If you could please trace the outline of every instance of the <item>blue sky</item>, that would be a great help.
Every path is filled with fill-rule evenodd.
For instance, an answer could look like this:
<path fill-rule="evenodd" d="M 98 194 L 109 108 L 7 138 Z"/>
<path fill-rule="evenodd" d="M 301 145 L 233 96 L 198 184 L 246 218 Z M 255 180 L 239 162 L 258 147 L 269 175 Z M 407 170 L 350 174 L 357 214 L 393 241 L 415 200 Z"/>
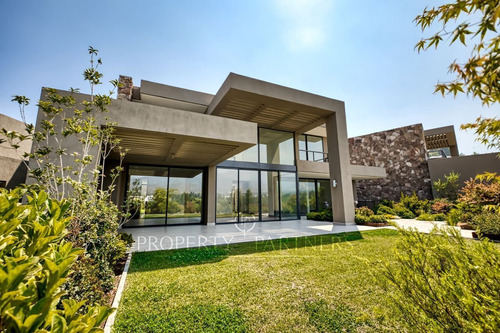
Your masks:
<path fill-rule="evenodd" d="M 473 134 L 458 130 L 461 123 L 473 121 L 480 115 L 493 116 L 500 114 L 498 106 L 484 108 L 479 101 L 462 96 L 455 99 L 433 94 L 434 83 L 448 79 L 447 66 L 455 59 L 466 59 L 471 52 L 461 47 L 444 47 L 419 54 L 412 49 L 423 33 L 413 23 L 413 18 L 434 1 L 408 0 L 358 0 L 236 0 L 224 1 L 196 0 L 170 1 L 3 1 L 0 17 L 2 49 L 0 56 L 0 112 L 19 119 L 18 110 L 10 95 L 21 94 L 37 101 L 42 86 L 66 89 L 76 86 L 87 92 L 81 73 L 88 64 L 87 47 L 91 45 L 100 51 L 103 62 L 101 69 L 108 81 L 121 74 L 132 76 L 137 86 L 143 79 L 215 94 L 230 71 L 236 73 L 345 101 L 349 136 L 355 136 L 416 123 L 423 123 L 424 129 L 455 124 L 461 153 L 486 152 L 485 147 L 474 141 Z M 27 110 L 27 121 L 35 122 L 36 110 L 34 103 Z"/>

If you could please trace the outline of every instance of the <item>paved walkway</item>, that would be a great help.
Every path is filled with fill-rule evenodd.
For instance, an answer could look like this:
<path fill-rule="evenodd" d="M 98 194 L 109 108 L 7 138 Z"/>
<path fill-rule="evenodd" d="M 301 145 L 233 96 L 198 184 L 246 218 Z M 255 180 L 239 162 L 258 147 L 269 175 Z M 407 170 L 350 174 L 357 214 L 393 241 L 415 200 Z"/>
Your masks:
<path fill-rule="evenodd" d="M 131 251 L 152 251 L 228 244 L 286 238 L 331 234 L 356 231 L 373 230 L 379 228 L 359 225 L 337 225 L 330 222 L 323 222 L 307 220 L 291 220 L 291 221 L 257 222 L 230 224 L 218 224 L 202 225 L 168 226 L 136 228 L 126 228 L 121 231 L 132 234 L 135 242 Z M 398 225 L 405 228 L 412 227 L 422 232 L 428 233 L 435 225 L 446 225 L 441 222 L 429 222 L 413 220 L 396 220 Z M 471 231 L 462 229 L 462 235 L 467 238 L 472 238 Z M 395 227 L 383 227 L 393 229 Z"/>

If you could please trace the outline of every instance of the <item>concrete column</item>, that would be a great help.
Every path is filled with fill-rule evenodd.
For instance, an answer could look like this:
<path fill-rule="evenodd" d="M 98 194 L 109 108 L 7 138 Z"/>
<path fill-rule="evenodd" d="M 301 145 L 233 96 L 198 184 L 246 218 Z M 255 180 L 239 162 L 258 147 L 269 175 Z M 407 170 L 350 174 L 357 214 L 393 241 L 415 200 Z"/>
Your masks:
<path fill-rule="evenodd" d="M 206 221 L 208 224 L 215 223 L 216 213 L 216 195 L 217 197 L 216 190 L 216 166 L 209 166 L 207 174 L 208 175 L 207 184 L 207 194 L 206 198 L 207 202 L 207 210 Z"/>
<path fill-rule="evenodd" d="M 350 158 L 346 124 L 345 109 L 337 111 L 326 119 L 327 144 L 328 148 L 329 161 L 330 183 L 334 223 L 347 224 L 354 224 L 354 203 L 352 183 L 352 179 L 350 171 Z M 334 179 L 336 183 L 336 187 L 332 187 Z"/>

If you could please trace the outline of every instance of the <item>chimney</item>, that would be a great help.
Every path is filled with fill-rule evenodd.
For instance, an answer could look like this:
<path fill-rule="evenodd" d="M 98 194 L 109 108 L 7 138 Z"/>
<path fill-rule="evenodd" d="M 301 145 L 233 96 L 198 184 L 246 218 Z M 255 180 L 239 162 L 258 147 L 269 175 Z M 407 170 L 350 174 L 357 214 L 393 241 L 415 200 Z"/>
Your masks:
<path fill-rule="evenodd" d="M 119 82 L 120 86 L 118 88 L 118 92 L 117 99 L 132 101 L 133 82 L 132 77 L 120 75 L 119 78 Z"/>

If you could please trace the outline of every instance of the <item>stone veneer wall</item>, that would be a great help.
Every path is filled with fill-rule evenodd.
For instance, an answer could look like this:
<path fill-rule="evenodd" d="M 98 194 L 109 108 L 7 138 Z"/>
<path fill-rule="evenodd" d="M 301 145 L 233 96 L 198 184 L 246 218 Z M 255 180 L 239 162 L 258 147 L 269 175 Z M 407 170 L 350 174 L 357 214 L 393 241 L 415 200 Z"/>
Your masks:
<path fill-rule="evenodd" d="M 431 181 L 426 157 L 425 140 L 423 128 L 421 124 L 407 126 L 348 139 L 351 158 L 351 164 L 384 167 L 387 173 L 387 179 L 361 180 L 356 181 L 356 188 L 358 201 L 377 201 L 384 199 L 398 201 L 402 193 L 410 196 L 415 191 L 420 198 L 432 198 Z"/>

